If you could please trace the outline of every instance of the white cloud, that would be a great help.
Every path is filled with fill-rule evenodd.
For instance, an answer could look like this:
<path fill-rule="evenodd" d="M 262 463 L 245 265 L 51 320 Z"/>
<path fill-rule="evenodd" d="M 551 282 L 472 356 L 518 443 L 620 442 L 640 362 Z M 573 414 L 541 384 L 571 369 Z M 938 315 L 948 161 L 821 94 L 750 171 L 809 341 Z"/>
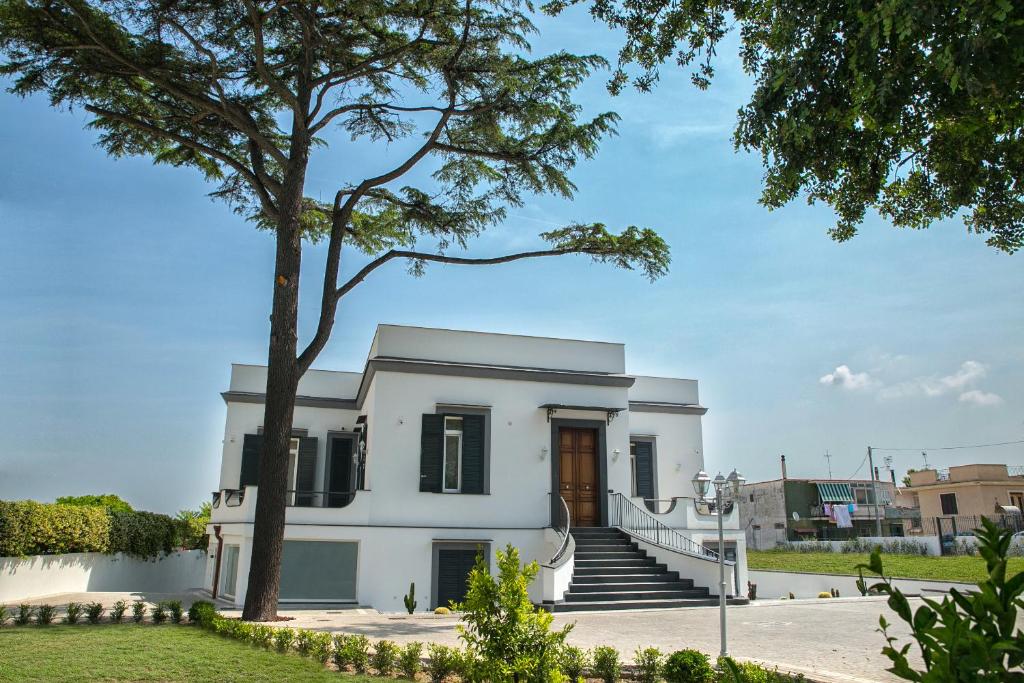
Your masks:
<path fill-rule="evenodd" d="M 917 396 L 923 396 L 934 398 L 953 393 L 985 393 L 983 392 L 964 392 L 963 390 L 972 385 L 985 376 L 987 372 L 987 367 L 978 361 L 969 360 L 964 362 L 956 372 L 943 376 L 934 376 L 922 377 L 881 388 L 878 395 L 882 399 L 894 399 Z M 968 398 L 963 400 L 971 402 L 975 399 Z"/>
<path fill-rule="evenodd" d="M 960 402 L 971 403 L 981 406 L 990 406 L 1002 404 L 1003 400 L 999 395 L 979 390 L 972 390 L 960 394 L 959 399 Z"/>
<path fill-rule="evenodd" d="M 834 371 L 823 376 L 819 380 L 820 384 L 838 386 L 845 389 L 854 390 L 866 389 L 873 384 L 873 379 L 865 372 L 855 373 L 845 364 L 836 367 Z"/>

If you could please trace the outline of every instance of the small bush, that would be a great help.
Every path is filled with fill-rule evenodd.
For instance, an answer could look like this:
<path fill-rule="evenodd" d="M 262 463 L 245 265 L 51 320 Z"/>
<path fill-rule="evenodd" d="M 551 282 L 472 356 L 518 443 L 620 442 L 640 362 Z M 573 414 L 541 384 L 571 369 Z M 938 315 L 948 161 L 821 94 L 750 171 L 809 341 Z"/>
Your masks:
<path fill-rule="evenodd" d="M 331 634 L 323 632 L 314 632 L 311 638 L 310 656 L 311 656 L 322 664 L 326 664 L 331 659 L 332 653 L 332 639 Z"/>
<path fill-rule="evenodd" d="M 621 664 L 618 651 L 614 648 L 609 646 L 597 646 L 593 652 L 593 658 L 592 671 L 594 675 L 605 683 L 613 683 L 621 679 Z"/>
<path fill-rule="evenodd" d="M 192 603 L 188 611 L 188 618 L 189 622 L 207 628 L 210 624 L 217 613 L 215 606 L 212 602 L 200 600 Z"/>
<path fill-rule="evenodd" d="M 275 629 L 265 624 L 253 624 L 250 636 L 250 642 L 258 647 L 269 648 L 273 647 L 273 641 Z"/>
<path fill-rule="evenodd" d="M 720 658 L 718 660 L 718 667 L 722 674 L 721 680 L 731 683 L 801 683 L 805 680 L 802 674 L 792 676 L 779 672 L 777 668 L 771 669 L 749 662 L 739 663 L 728 657 Z"/>
<path fill-rule="evenodd" d="M 822 591 L 816 596 L 819 598 L 832 598 L 833 596 L 831 592 L 829 591 Z"/>
<path fill-rule="evenodd" d="M 70 624 L 76 624 L 79 622 L 83 609 L 82 604 L 75 602 L 71 602 L 66 605 L 66 613 L 64 619 L 65 623 Z"/>
<path fill-rule="evenodd" d="M 655 683 L 660 679 L 664 656 L 658 648 L 652 647 L 637 650 L 634 657 L 634 662 L 636 667 L 635 678 L 642 683 Z"/>
<path fill-rule="evenodd" d="M 118 600 L 112 607 L 110 611 L 110 618 L 113 623 L 121 623 L 128 606 L 126 601 L 122 600 Z"/>
<path fill-rule="evenodd" d="M 369 641 L 367 637 L 363 635 L 348 635 L 344 641 L 345 661 L 359 673 L 365 673 L 369 665 Z"/>
<path fill-rule="evenodd" d="M 154 624 L 162 624 L 168 619 L 167 605 L 163 602 L 159 602 L 150 610 L 151 618 Z"/>
<path fill-rule="evenodd" d="M 132 613 L 133 619 L 136 623 L 140 623 L 144 620 L 146 609 L 146 603 L 141 600 L 133 601 L 132 608 Z"/>
<path fill-rule="evenodd" d="M 434 609 L 434 615 L 447 615 L 451 614 L 451 610 L 446 607 L 440 606 Z"/>
<path fill-rule="evenodd" d="M 291 629 L 286 627 L 276 629 L 273 638 L 273 643 L 276 650 L 281 653 L 288 652 L 292 647 L 296 637 L 295 632 Z"/>
<path fill-rule="evenodd" d="M 427 671 L 432 683 L 441 683 L 450 675 L 455 673 L 460 664 L 460 654 L 458 650 L 454 648 L 437 644 L 428 644 L 428 659 Z"/>
<path fill-rule="evenodd" d="M 311 653 L 312 649 L 313 641 L 312 637 L 314 632 L 307 629 L 295 629 L 295 635 L 294 646 L 296 650 L 300 655 L 307 656 Z"/>
<path fill-rule="evenodd" d="M 181 600 L 170 600 L 165 603 L 166 607 L 170 614 L 171 621 L 174 623 L 181 623 L 183 615 L 183 608 Z"/>
<path fill-rule="evenodd" d="M 585 671 L 589 665 L 589 659 L 587 651 L 577 647 L 567 645 L 562 648 L 559 654 L 559 669 L 564 676 L 574 683 L 583 676 Z"/>
<path fill-rule="evenodd" d="M 421 670 L 422 662 L 421 663 L 423 647 L 420 642 L 412 642 L 405 645 L 398 654 L 397 663 L 398 668 L 402 676 L 411 680 L 415 679 L 417 673 Z"/>
<path fill-rule="evenodd" d="M 490 683 L 493 679 L 489 677 L 488 672 L 489 667 L 486 666 L 484 660 L 479 657 L 473 652 L 469 650 L 457 651 L 457 661 L 455 669 L 455 673 L 458 677 L 461 683 Z M 532 680 L 528 678 L 519 680 Z M 515 681 L 515 678 L 510 679 Z"/>
<path fill-rule="evenodd" d="M 685 649 L 673 653 L 668 657 L 663 667 L 662 674 L 668 683 L 704 683 L 714 680 L 714 672 L 707 655 L 699 651 L 691 649 Z"/>
<path fill-rule="evenodd" d="M 36 610 L 36 620 L 38 625 L 48 625 L 52 623 L 55 617 L 56 611 L 55 607 L 52 605 L 45 604 L 37 606 Z"/>
<path fill-rule="evenodd" d="M 398 655 L 398 647 L 394 642 L 386 640 L 382 640 L 377 642 L 374 648 L 374 652 L 371 658 L 371 666 L 376 670 L 378 675 L 383 676 L 391 676 L 394 669 Z"/>
<path fill-rule="evenodd" d="M 18 612 L 14 619 L 14 623 L 18 625 L 26 625 L 30 623 L 33 612 L 33 608 L 31 605 L 23 603 L 18 606 Z"/>
<path fill-rule="evenodd" d="M 0 603 L 0 627 L 4 626 L 8 618 L 8 611 L 6 605 Z"/>
<path fill-rule="evenodd" d="M 91 602 L 85 607 L 86 616 L 89 623 L 94 625 L 99 623 L 105 610 L 101 602 Z"/>

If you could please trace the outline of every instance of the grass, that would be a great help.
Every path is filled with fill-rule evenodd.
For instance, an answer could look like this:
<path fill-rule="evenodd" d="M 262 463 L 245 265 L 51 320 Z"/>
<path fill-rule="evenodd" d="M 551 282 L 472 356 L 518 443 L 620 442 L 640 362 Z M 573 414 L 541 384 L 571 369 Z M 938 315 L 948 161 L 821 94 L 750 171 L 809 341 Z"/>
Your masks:
<path fill-rule="evenodd" d="M 983 558 L 971 556 L 947 556 L 943 557 L 883 554 L 883 565 L 886 575 L 899 578 L 910 578 L 975 583 L 987 577 Z M 855 565 L 868 562 L 869 555 L 865 553 L 805 553 L 778 551 L 747 551 L 748 568 L 752 570 L 772 570 L 845 575 L 857 575 Z M 1008 563 L 1008 576 L 1024 571 L 1024 558 L 1009 558 Z"/>
<path fill-rule="evenodd" d="M 212 683 L 226 683 L 248 681 L 327 681 L 351 683 L 366 683 L 383 680 L 360 676 L 340 676 L 313 660 L 296 655 L 263 650 L 189 626 L 167 625 L 130 625 L 29 626 L 0 628 L 0 681 L 208 681 Z"/>

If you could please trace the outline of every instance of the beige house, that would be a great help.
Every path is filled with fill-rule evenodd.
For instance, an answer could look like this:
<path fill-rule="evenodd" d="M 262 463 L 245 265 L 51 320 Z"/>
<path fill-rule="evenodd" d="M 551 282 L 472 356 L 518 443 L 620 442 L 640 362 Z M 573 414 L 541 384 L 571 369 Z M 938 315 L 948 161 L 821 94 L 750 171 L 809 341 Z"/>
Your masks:
<path fill-rule="evenodd" d="M 910 486 L 902 490 L 904 495 L 913 495 L 917 502 L 923 520 L 943 516 L 962 515 L 995 517 L 1010 514 L 1019 514 L 1024 507 L 1024 472 L 1018 472 L 1019 468 L 1010 468 L 1001 464 L 971 464 L 951 467 L 947 470 L 929 469 L 909 472 Z"/>

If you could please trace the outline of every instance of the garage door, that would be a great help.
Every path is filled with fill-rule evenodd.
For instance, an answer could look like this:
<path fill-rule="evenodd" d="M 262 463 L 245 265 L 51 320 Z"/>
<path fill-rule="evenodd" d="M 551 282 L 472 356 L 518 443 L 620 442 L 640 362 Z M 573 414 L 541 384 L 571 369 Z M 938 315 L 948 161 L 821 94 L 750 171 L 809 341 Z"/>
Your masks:
<path fill-rule="evenodd" d="M 296 602 L 356 602 L 356 574 L 358 545 L 354 542 L 336 542 L 285 540 L 283 549 L 281 575 L 280 600 Z"/>

